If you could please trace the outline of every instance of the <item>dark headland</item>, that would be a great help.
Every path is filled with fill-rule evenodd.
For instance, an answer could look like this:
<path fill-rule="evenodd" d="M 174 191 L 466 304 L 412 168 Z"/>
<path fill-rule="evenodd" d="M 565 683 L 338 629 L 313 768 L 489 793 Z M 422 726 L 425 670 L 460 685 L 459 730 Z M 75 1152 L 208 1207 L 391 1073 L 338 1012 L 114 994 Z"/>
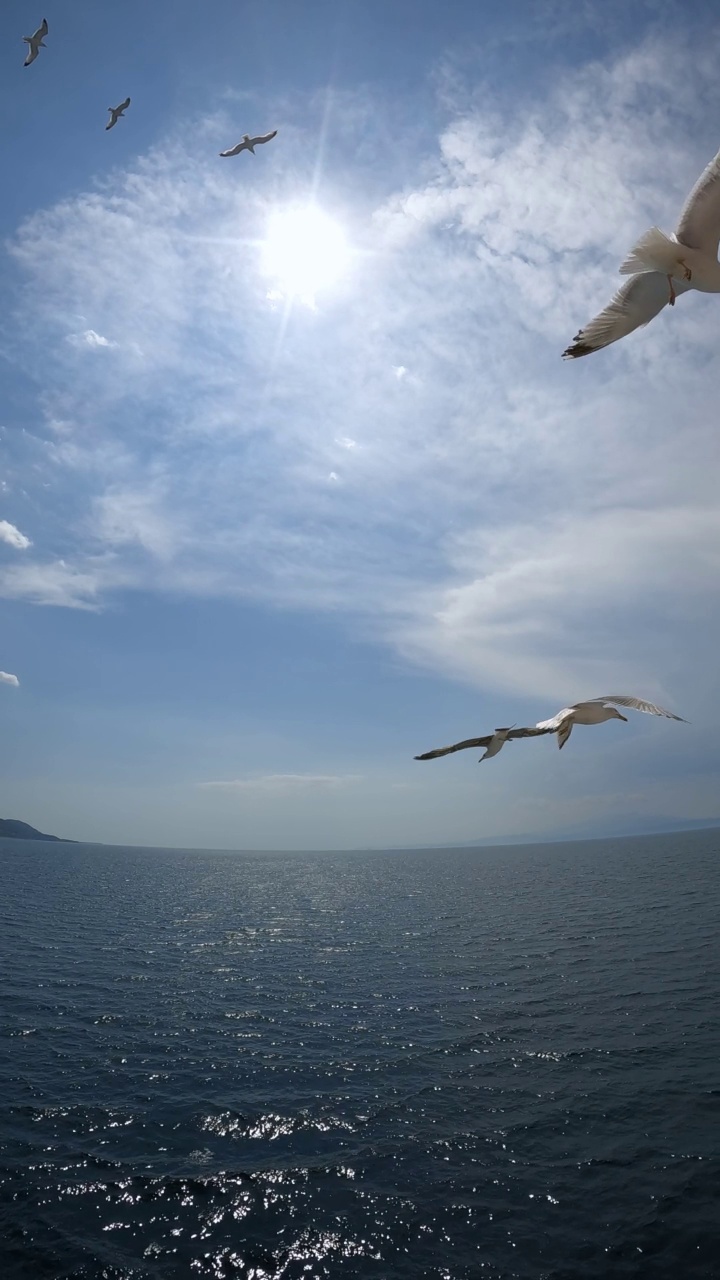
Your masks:
<path fill-rule="evenodd" d="M 21 821 L 12 819 L 0 819 L 0 837 L 18 839 L 25 839 L 69 843 L 77 842 L 41 832 L 30 825 Z"/>

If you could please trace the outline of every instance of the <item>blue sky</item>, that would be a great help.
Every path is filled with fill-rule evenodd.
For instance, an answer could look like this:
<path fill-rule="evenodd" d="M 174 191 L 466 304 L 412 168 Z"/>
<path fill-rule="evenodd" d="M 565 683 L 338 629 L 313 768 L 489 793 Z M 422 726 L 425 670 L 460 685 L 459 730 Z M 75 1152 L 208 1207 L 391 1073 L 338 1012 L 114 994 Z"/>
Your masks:
<path fill-rule="evenodd" d="M 578 363 L 559 360 L 571 336 L 610 299 L 626 249 L 653 222 L 671 231 L 687 191 L 720 143 L 720 26 L 710 4 L 532 3 L 336 0 L 98 5 L 80 0 L 58 13 L 10 0 L 0 14 L 3 205 L 0 438 L 0 668 L 20 683 L 0 682 L 0 812 L 75 838 L 121 843 L 270 848 L 358 847 L 613 831 L 720 817 L 718 714 L 720 309 L 715 298 L 691 294 L 626 341 Z M 552 740 L 514 744 L 479 770 L 476 752 L 422 766 L 413 754 L 503 724 L 532 723 L 571 701 L 611 691 L 651 697 L 689 718 L 689 726 L 642 717 L 577 732 L 561 755 Z M 278 138 L 252 155 L 217 158 L 243 135 L 278 128 Z M 21 37 L 49 20 L 47 47 L 26 71 Z M 130 94 L 133 104 L 113 132 L 105 133 L 106 108 Z"/>

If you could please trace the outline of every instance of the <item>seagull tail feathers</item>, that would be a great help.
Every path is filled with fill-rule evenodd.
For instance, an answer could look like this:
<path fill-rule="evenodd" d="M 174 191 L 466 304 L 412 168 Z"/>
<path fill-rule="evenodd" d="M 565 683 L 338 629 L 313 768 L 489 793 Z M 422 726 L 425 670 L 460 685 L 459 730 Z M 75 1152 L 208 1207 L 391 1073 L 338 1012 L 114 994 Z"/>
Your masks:
<path fill-rule="evenodd" d="M 642 236 L 631 250 L 620 267 L 620 273 L 627 275 L 655 272 L 672 275 L 677 268 L 682 251 L 678 243 L 656 227 L 652 227 Z"/>

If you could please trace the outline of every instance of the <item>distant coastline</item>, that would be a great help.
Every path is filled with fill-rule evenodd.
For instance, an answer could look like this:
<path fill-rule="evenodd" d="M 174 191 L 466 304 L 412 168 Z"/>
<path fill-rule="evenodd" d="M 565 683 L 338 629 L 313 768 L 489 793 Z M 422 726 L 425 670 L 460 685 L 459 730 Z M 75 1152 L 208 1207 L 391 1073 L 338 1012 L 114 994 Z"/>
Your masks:
<path fill-rule="evenodd" d="M 27 823 L 12 819 L 0 819 L 0 837 L 18 839 L 39 840 L 66 843 L 77 843 L 77 841 L 66 839 L 39 831 Z"/>

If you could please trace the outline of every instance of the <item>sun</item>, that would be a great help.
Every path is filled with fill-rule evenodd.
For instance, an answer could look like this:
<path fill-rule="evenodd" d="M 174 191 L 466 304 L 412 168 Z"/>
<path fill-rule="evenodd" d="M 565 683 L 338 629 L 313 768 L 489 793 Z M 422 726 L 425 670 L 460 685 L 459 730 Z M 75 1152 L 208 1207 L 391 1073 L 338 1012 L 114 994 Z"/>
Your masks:
<path fill-rule="evenodd" d="M 276 212 L 270 220 L 263 246 L 263 271 L 285 298 L 298 297 L 313 307 L 316 295 L 336 283 L 345 272 L 349 259 L 348 247 L 342 230 L 334 220 L 313 204 Z"/>

